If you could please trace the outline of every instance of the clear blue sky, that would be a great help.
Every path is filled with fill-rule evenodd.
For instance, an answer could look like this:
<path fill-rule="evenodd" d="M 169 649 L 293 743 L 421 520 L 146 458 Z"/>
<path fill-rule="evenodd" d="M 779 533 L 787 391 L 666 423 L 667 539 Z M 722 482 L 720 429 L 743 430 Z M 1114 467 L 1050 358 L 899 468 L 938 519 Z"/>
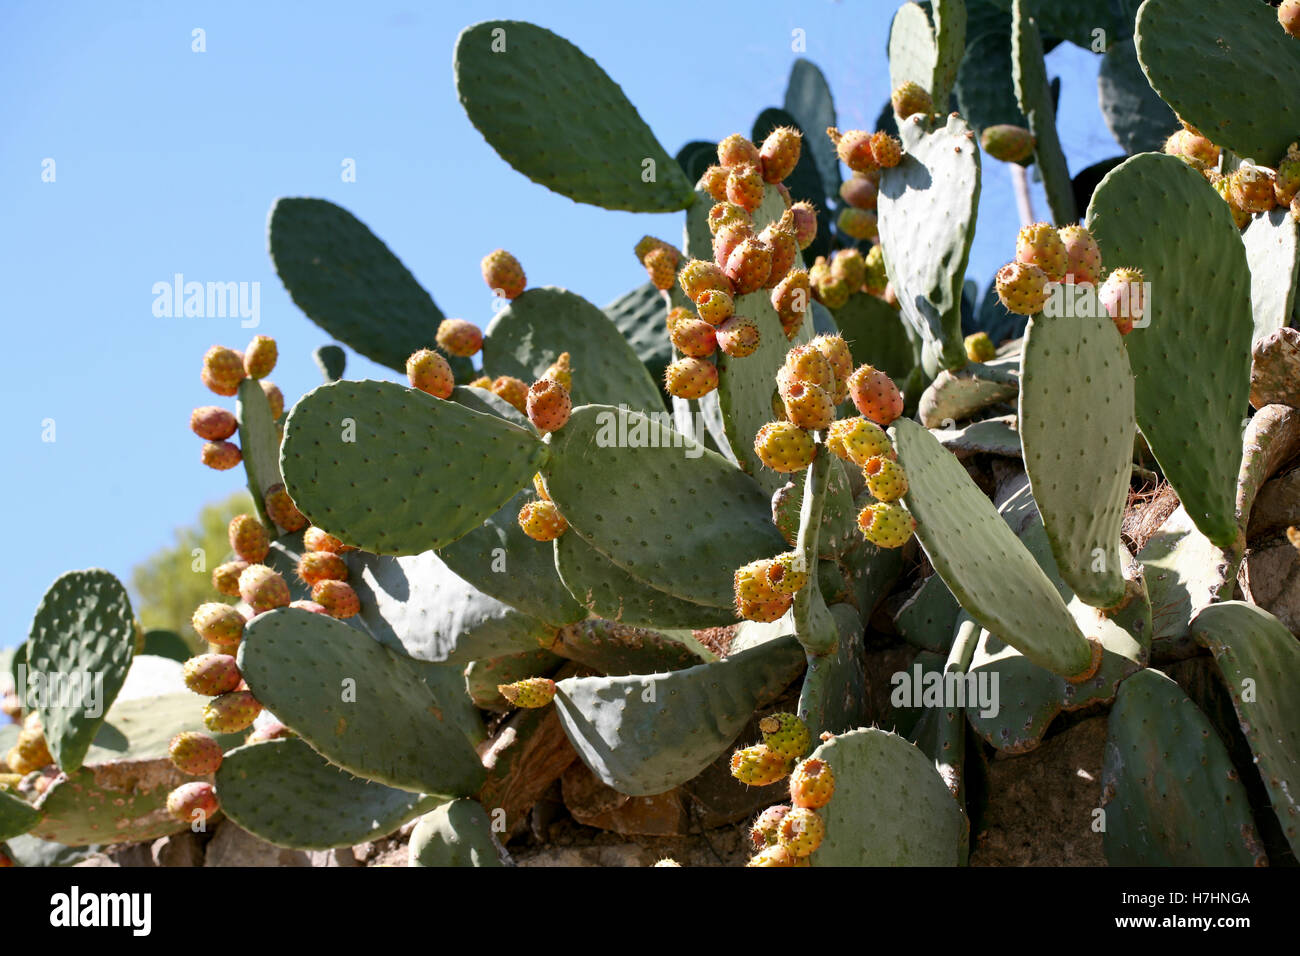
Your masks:
<path fill-rule="evenodd" d="M 254 330 L 277 338 L 281 357 L 273 377 L 291 402 L 321 380 L 309 353 L 330 339 L 292 306 L 266 253 L 265 221 L 275 196 L 323 197 L 347 207 L 388 243 L 448 314 L 487 324 L 491 304 L 477 267 L 484 253 L 503 245 L 520 257 L 532 285 L 565 285 L 601 306 L 645 279 L 630 248 L 647 231 L 676 241 L 682 217 L 615 213 L 573 203 L 529 182 L 501 161 L 463 115 L 455 95 L 450 59 L 456 35 L 468 23 L 495 18 L 532 19 L 577 43 L 617 80 L 671 154 L 689 139 L 714 139 L 749 128 L 760 109 L 782 103 L 795 27 L 806 31 L 806 52 L 830 77 L 842 128 L 872 124 L 889 91 L 884 44 L 895 1 L 706 4 L 670 0 L 650 6 L 579 2 L 431 4 L 405 2 L 51 3 L 10 0 L 0 6 L 0 85 L 8 92 L 0 151 L 4 210 L 0 249 L 5 340 L 2 496 L 8 507 L 3 590 L 10 612 L 0 630 L 0 647 L 23 640 L 43 590 L 64 570 L 101 566 L 128 580 L 130 569 L 194 519 L 201 505 L 241 488 L 243 470 L 220 473 L 202 467 L 187 416 L 197 404 L 225 404 L 199 384 L 200 356 L 214 342 L 242 349 Z M 1064 76 L 1061 133 L 1073 171 L 1118 152 L 1096 108 L 1096 57 L 1065 45 L 1049 56 L 1049 71 Z M 261 283 L 261 327 L 244 330 L 236 318 L 154 318 L 152 286 L 177 272 L 191 280 Z M 1017 223 L 1006 167 L 988 160 L 971 276 L 982 286 L 1012 252 Z M 349 378 L 397 376 L 350 353 Z M 356 160 L 357 182 L 341 182 L 343 159 Z M 193 29 L 205 30 L 206 53 L 191 52 Z M 54 159 L 55 182 L 41 182 L 45 159 Z M 55 421 L 55 442 L 41 441 L 45 419 Z"/>

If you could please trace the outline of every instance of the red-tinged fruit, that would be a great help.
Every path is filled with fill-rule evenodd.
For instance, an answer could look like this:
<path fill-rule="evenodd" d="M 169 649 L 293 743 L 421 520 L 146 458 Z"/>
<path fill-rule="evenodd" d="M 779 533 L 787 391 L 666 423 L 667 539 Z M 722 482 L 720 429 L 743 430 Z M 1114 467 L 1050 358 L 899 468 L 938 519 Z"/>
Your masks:
<path fill-rule="evenodd" d="M 500 376 L 492 381 L 490 388 L 491 392 L 504 400 L 521 413 L 527 414 L 527 404 L 528 385 L 518 378 L 511 376 Z"/>
<path fill-rule="evenodd" d="M 1275 197 L 1279 205 L 1288 206 L 1300 191 L 1300 145 L 1292 142 L 1285 157 L 1278 163 L 1274 184 Z"/>
<path fill-rule="evenodd" d="M 287 532 L 298 532 L 308 526 L 308 520 L 297 508 L 283 484 L 277 483 L 267 490 L 264 500 L 264 506 L 270 519 Z"/>
<path fill-rule="evenodd" d="M 886 427 L 900 416 L 903 410 L 903 395 L 891 378 L 884 372 L 869 365 L 863 365 L 853 372 L 848 381 L 849 395 L 861 415 L 880 426 Z"/>
<path fill-rule="evenodd" d="M 213 587 L 221 594 L 232 597 L 239 597 L 238 579 L 243 570 L 249 566 L 250 562 L 241 559 L 221 564 L 213 571 L 212 578 Z"/>
<path fill-rule="evenodd" d="M 728 259 L 732 252 L 746 239 L 753 238 L 754 233 L 750 224 L 737 222 L 725 226 L 719 229 L 713 239 L 714 262 L 721 268 L 725 268 Z"/>
<path fill-rule="evenodd" d="M 883 131 L 871 134 L 870 141 L 871 152 L 875 164 L 883 169 L 891 168 L 898 165 L 902 157 L 902 149 L 901 142 L 895 137 Z"/>
<path fill-rule="evenodd" d="M 778 224 L 771 224 L 760 234 L 759 239 L 770 249 L 771 261 L 768 275 L 763 284 L 764 288 L 773 288 L 785 277 L 798 259 L 799 249 L 797 240 L 793 233 L 781 229 Z"/>
<path fill-rule="evenodd" d="M 558 382 L 547 379 L 539 379 L 529 388 L 526 399 L 527 416 L 534 426 L 543 434 L 558 430 L 568 422 L 572 408 L 572 403 L 568 390 Z"/>
<path fill-rule="evenodd" d="M 190 427 L 197 436 L 206 440 L 216 442 L 230 438 L 237 430 L 237 420 L 231 412 L 217 406 L 204 406 L 192 410 Z"/>
<path fill-rule="evenodd" d="M 323 605 L 311 600 L 295 600 L 290 602 L 289 608 L 303 610 L 312 613 L 320 614 L 328 616 L 328 611 Z"/>
<path fill-rule="evenodd" d="M 1111 272 L 1098 290 L 1099 301 L 1109 314 L 1122 335 L 1126 335 L 1134 328 L 1134 323 L 1142 319 L 1146 305 L 1145 299 L 1144 276 L 1140 269 L 1118 268 Z"/>
<path fill-rule="evenodd" d="M 813 809 L 795 806 L 784 817 L 778 829 L 778 844 L 797 857 L 803 858 L 811 855 L 823 842 L 825 834 L 825 827 L 823 822 Z"/>
<path fill-rule="evenodd" d="M 502 249 L 498 249 L 484 257 L 481 263 L 481 271 L 486 284 L 497 296 L 512 300 L 522 294 L 526 287 L 526 276 L 518 260 L 510 253 Z"/>
<path fill-rule="evenodd" d="M 360 600 L 351 585 L 342 580 L 326 579 L 314 584 L 311 591 L 311 599 L 323 608 L 329 616 L 339 619 L 346 619 L 354 616 L 360 612 Z"/>
<path fill-rule="evenodd" d="M 1272 209 L 1276 203 L 1276 199 L 1273 176 L 1266 170 L 1259 167 L 1244 164 L 1228 177 L 1228 191 L 1236 205 L 1249 214 L 1265 213 Z"/>
<path fill-rule="evenodd" d="M 804 270 L 792 270 L 773 289 L 770 296 L 770 302 L 777 313 L 783 326 L 788 329 L 791 325 L 797 329 L 807 315 L 811 298 L 811 286 L 808 272 Z"/>
<path fill-rule="evenodd" d="M 194 782 L 181 785 L 169 793 L 166 802 L 166 810 L 171 817 L 194 827 L 205 828 L 206 824 L 220 809 L 215 789 L 209 782 Z"/>
<path fill-rule="evenodd" d="M 695 188 L 706 192 L 716 201 L 721 202 L 726 199 L 726 183 L 728 171 L 726 167 L 719 165 L 711 165 L 705 171 L 697 183 Z"/>
<path fill-rule="evenodd" d="M 231 605 L 214 602 L 200 604 L 192 616 L 191 623 L 197 634 L 207 643 L 220 646 L 237 646 L 242 639 L 245 621 L 239 611 Z"/>
<path fill-rule="evenodd" d="M 672 343 L 683 355 L 700 358 L 710 356 L 717 350 L 718 342 L 714 327 L 700 318 L 684 318 L 675 323 L 670 333 Z"/>
<path fill-rule="evenodd" d="M 1034 315 L 1041 312 L 1050 295 L 1048 274 L 1036 265 L 1015 261 L 1003 266 L 995 276 L 995 285 L 998 296 L 1003 305 L 1011 312 L 1022 315 Z"/>
<path fill-rule="evenodd" d="M 708 224 L 711 235 L 716 235 L 724 227 L 737 224 L 747 226 L 752 229 L 752 219 L 750 215 L 743 207 L 728 201 L 721 201 L 712 206 L 708 215 Z"/>
<path fill-rule="evenodd" d="M 806 249 L 816 238 L 818 226 L 816 210 L 811 204 L 805 201 L 801 201 L 793 204 L 788 211 L 792 216 L 795 235 L 801 250 Z"/>
<path fill-rule="evenodd" d="M 201 450 L 201 460 L 203 464 L 215 470 L 222 471 L 231 469 L 239 465 L 242 460 L 242 453 L 238 446 L 228 441 L 209 441 L 204 443 Z"/>
<path fill-rule="evenodd" d="M 727 199 L 752 213 L 759 208 L 763 200 L 765 185 L 760 169 L 757 165 L 745 165 L 730 168 L 726 188 Z"/>
<path fill-rule="evenodd" d="M 732 291 L 731 283 L 722 269 L 713 263 L 702 260 L 691 260 L 683 267 L 678 276 L 679 286 L 692 303 L 698 303 L 705 293 L 714 290 L 726 292 L 729 296 Z"/>
<path fill-rule="evenodd" d="M 1075 283 L 1086 283 L 1095 284 L 1101 281 L 1102 269 L 1101 251 L 1095 239 L 1087 229 L 1079 225 L 1068 225 L 1056 230 L 1066 251 L 1066 263 L 1065 278 L 1072 278 Z"/>
<path fill-rule="evenodd" d="M 867 172 L 876 168 L 877 164 L 872 149 L 872 134 L 862 130 L 852 130 L 842 133 L 834 127 L 827 128 L 827 134 L 836 148 L 837 154 L 842 162 L 855 172 Z"/>
<path fill-rule="evenodd" d="M 235 350 L 217 345 L 209 347 L 203 358 L 201 377 L 205 385 L 216 394 L 228 397 L 236 394 L 240 383 L 245 377 L 245 372 L 242 354 Z"/>
<path fill-rule="evenodd" d="M 836 224 L 839 231 L 856 240 L 872 240 L 878 236 L 878 221 L 876 213 L 872 211 L 853 207 L 846 207 L 838 213 Z"/>
<path fill-rule="evenodd" d="M 758 165 L 761 161 L 761 156 L 757 147 L 748 139 L 739 133 L 735 133 L 726 137 L 718 143 L 717 152 L 720 165 L 729 169 L 735 167 L 747 165 Z"/>
<path fill-rule="evenodd" d="M 203 721 L 207 729 L 215 733 L 238 733 L 251 726 L 263 707 L 248 690 L 236 690 L 213 698 L 203 709 Z"/>
<path fill-rule="evenodd" d="M 481 331 L 472 323 L 460 318 L 447 318 L 440 323 L 435 335 L 438 345 L 451 356 L 470 357 L 481 351 L 483 338 Z"/>
<path fill-rule="evenodd" d="M 284 399 L 282 391 L 273 382 L 263 379 L 259 383 L 270 408 L 271 417 L 273 421 L 278 421 L 284 413 Z"/>
<path fill-rule="evenodd" d="M 862 466 L 876 456 L 894 457 L 894 451 L 887 433 L 878 425 L 862 416 L 834 421 L 827 433 L 826 444 L 832 453 L 843 460 Z"/>
<path fill-rule="evenodd" d="M 739 749 L 733 752 L 730 763 L 730 772 L 734 778 L 749 786 L 767 786 L 777 783 L 786 776 L 788 761 L 765 745 L 759 744 Z"/>
<path fill-rule="evenodd" d="M 1300 38 L 1300 0 L 1283 0 L 1277 11 L 1277 16 L 1280 24 L 1288 35 L 1294 38 Z"/>
<path fill-rule="evenodd" d="M 811 431 L 825 431 L 834 419 L 834 404 L 831 393 L 818 386 L 795 380 L 782 393 L 787 420 L 801 428 Z"/>
<path fill-rule="evenodd" d="M 255 335 L 243 353 L 243 364 L 245 373 L 249 378 L 258 379 L 265 378 L 275 367 L 278 356 L 278 350 L 275 340 L 267 336 L 261 335 Z"/>
<path fill-rule="evenodd" d="M 552 702 L 557 689 L 553 679 L 536 677 L 498 685 L 497 690 L 513 706 L 521 708 L 541 708 Z"/>
<path fill-rule="evenodd" d="M 451 398 L 455 385 L 454 377 L 448 361 L 438 352 L 428 349 L 421 349 L 409 356 L 406 363 L 406 373 L 412 387 L 444 400 Z"/>
<path fill-rule="evenodd" d="M 280 574 L 267 566 L 254 563 L 241 573 L 239 580 L 240 598 L 257 614 L 287 606 L 291 599 L 288 585 Z"/>
<path fill-rule="evenodd" d="M 761 289 L 768 278 L 772 265 L 772 250 L 758 238 L 747 238 L 737 245 L 728 258 L 724 272 L 732 284 L 735 295 L 743 295 Z"/>
<path fill-rule="evenodd" d="M 698 316 L 703 321 L 714 327 L 719 327 L 734 315 L 734 300 L 730 292 L 712 289 L 701 295 L 697 305 Z M 682 309 L 674 309 L 683 313 L 683 317 L 689 318 L 689 313 Z M 670 331 L 674 323 L 670 322 Z"/>
<path fill-rule="evenodd" d="M 1190 130 L 1180 129 L 1174 133 L 1166 140 L 1163 149 L 1166 154 L 1177 156 L 1195 168 L 1203 170 L 1217 166 L 1220 155 L 1220 149 L 1206 138 Z"/>
<path fill-rule="evenodd" d="M 830 393 L 834 393 L 836 377 L 835 368 L 830 359 L 822 350 L 810 343 L 806 345 L 796 346 L 788 351 L 781 371 L 778 372 L 778 387 L 782 386 L 783 376 L 786 382 L 792 383 L 796 381 L 816 386 Z M 782 388 L 782 397 L 786 397 L 786 391 Z"/>
<path fill-rule="evenodd" d="M 988 155 L 1003 162 L 1014 163 L 1025 163 L 1033 156 L 1036 146 L 1036 139 L 1030 130 L 1012 124 L 999 124 L 986 127 L 981 135 L 981 146 Z"/>
<path fill-rule="evenodd" d="M 757 603 L 781 600 L 783 594 L 773 586 L 769 579 L 768 573 L 773 559 L 764 558 L 754 560 L 733 571 L 733 591 L 737 601 Z"/>
<path fill-rule="evenodd" d="M 183 680 L 188 689 L 197 694 L 213 697 L 236 690 L 242 682 L 242 677 L 237 665 L 236 658 L 229 654 L 206 653 L 188 659 L 183 666 Z"/>
<path fill-rule="evenodd" d="M 643 262 L 650 279 L 655 288 L 665 292 L 673 287 L 676 276 L 676 269 L 681 256 L 672 248 L 664 246 L 655 249 L 648 253 Z"/>
<path fill-rule="evenodd" d="M 744 358 L 754 353 L 761 341 L 760 329 L 752 319 L 742 316 L 733 316 L 720 324 L 716 331 L 716 343 L 723 352 L 734 358 Z"/>
<path fill-rule="evenodd" d="M 817 758 L 809 758 L 797 764 L 790 776 L 790 792 L 792 804 L 797 807 L 812 809 L 819 809 L 829 804 L 834 795 L 835 779 L 832 769 L 826 762 Z"/>
<path fill-rule="evenodd" d="M 304 533 L 304 547 L 309 551 L 322 551 L 340 554 L 353 549 L 343 544 L 341 540 L 318 527 L 310 526 Z"/>
<path fill-rule="evenodd" d="M 768 134 L 759 150 L 761 160 L 760 165 L 763 179 L 768 183 L 773 184 L 779 183 L 788 177 L 797 164 L 801 153 L 802 135 L 799 130 L 788 127 L 778 127 Z"/>
<path fill-rule="evenodd" d="M 564 534 L 568 527 L 567 522 L 552 501 L 541 500 L 527 503 L 522 507 L 518 515 L 518 523 L 525 534 L 537 541 L 552 541 Z"/>
<path fill-rule="evenodd" d="M 762 850 L 747 861 L 745 866 L 763 868 L 798 867 L 800 863 L 785 847 L 778 845 L 773 845 Z"/>
<path fill-rule="evenodd" d="M 256 517 L 246 514 L 234 516 L 228 527 L 228 540 L 232 549 L 241 560 L 251 563 L 263 562 L 269 552 L 270 538 L 267 530 Z"/>
<path fill-rule="evenodd" d="M 215 773 L 222 763 L 223 755 L 220 745 L 209 735 L 198 732 L 184 732 L 174 736 L 170 741 L 168 750 L 170 758 L 174 766 L 183 773 L 194 776 L 202 776 Z"/>
<path fill-rule="evenodd" d="M 929 92 L 918 84 L 912 81 L 907 81 L 894 90 L 890 97 L 894 112 L 899 119 L 906 119 L 915 114 L 929 114 L 933 112 L 933 101 Z"/>
<path fill-rule="evenodd" d="M 1055 227 L 1048 223 L 1040 222 L 1023 227 L 1018 234 L 1016 248 L 1016 261 L 1037 266 L 1047 275 L 1049 281 L 1058 282 L 1063 279 L 1068 269 L 1068 255 L 1064 242 Z"/>
<path fill-rule="evenodd" d="M 759 623 L 770 623 L 780 620 L 789 610 L 793 602 L 793 596 L 779 595 L 771 601 L 751 602 L 738 598 L 736 602 L 737 613 L 742 619 Z"/>
<path fill-rule="evenodd" d="M 849 206 L 864 210 L 873 211 L 877 208 L 878 198 L 878 186 L 869 178 L 860 174 L 855 174 L 842 182 L 839 193 L 842 200 Z"/>
<path fill-rule="evenodd" d="M 755 820 L 750 829 L 750 837 L 756 849 L 760 850 L 777 845 L 777 830 L 782 820 L 792 807 L 785 805 L 776 805 L 765 809 Z"/>
<path fill-rule="evenodd" d="M 673 361 L 665 370 L 665 387 L 670 395 L 685 399 L 700 398 L 716 389 L 718 384 L 718 374 L 716 366 L 704 359 L 687 357 Z"/>
<path fill-rule="evenodd" d="M 308 551 L 300 556 L 297 566 L 298 577 L 310 587 L 322 581 L 329 580 L 347 581 L 349 573 L 347 564 L 339 555 L 325 551 Z"/>

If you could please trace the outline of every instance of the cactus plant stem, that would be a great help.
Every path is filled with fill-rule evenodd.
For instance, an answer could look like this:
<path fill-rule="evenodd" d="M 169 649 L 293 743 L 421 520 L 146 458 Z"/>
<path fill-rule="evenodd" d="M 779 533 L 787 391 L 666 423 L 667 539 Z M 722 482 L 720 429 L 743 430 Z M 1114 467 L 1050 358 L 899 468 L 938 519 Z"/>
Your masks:
<path fill-rule="evenodd" d="M 805 486 L 800 515 L 800 523 L 795 549 L 800 556 L 807 571 L 807 582 L 795 598 L 793 613 L 796 636 L 809 655 L 821 655 L 833 651 L 835 634 L 830 632 L 831 644 L 826 647 L 826 642 L 812 625 L 811 606 L 817 583 L 818 539 L 830 472 L 833 463 L 825 443 L 819 443 L 817 455 L 806 473 Z"/>
<path fill-rule="evenodd" d="M 269 402 L 258 381 L 248 377 L 241 383 L 236 403 L 236 414 L 243 462 L 247 478 L 247 484 L 259 519 L 266 528 L 273 530 L 276 536 L 285 532 L 271 520 L 265 507 L 264 500 L 266 490 L 281 481 L 279 465 L 279 442 Z"/>
<path fill-rule="evenodd" d="M 963 610 L 959 616 L 954 638 L 944 669 L 945 673 L 949 672 L 963 674 L 968 673 L 981 633 L 981 626 Z"/>

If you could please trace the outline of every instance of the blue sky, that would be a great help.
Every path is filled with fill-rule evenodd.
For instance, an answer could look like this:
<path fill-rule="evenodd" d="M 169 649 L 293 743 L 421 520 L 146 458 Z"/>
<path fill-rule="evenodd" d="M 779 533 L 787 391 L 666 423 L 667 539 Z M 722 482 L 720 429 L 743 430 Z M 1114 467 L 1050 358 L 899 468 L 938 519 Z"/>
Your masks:
<path fill-rule="evenodd" d="M 468 23 L 495 18 L 532 19 L 577 43 L 618 81 L 670 154 L 687 141 L 748 131 L 759 110 L 782 102 L 796 27 L 806 33 L 806 54 L 829 75 L 842 127 L 871 126 L 890 90 L 884 45 L 895 2 L 698 4 L 668 0 L 651 6 L 577 2 L 433 4 L 403 2 L 11 3 L 0 5 L 0 85 L 9 92 L 0 149 L 5 226 L 0 236 L 6 345 L 3 496 L 11 509 L 3 560 L 8 623 L 0 628 L 0 647 L 20 642 L 44 589 L 64 570 L 103 566 L 121 577 L 196 516 L 201 505 L 241 488 L 243 470 L 220 473 L 202 467 L 187 418 L 194 405 L 225 404 L 199 384 L 200 356 L 214 342 L 241 349 L 255 331 L 277 338 L 281 358 L 272 376 L 290 402 L 321 381 L 309 353 L 330 338 L 297 311 L 280 284 L 266 251 L 265 222 L 272 200 L 281 194 L 323 197 L 347 207 L 386 242 L 448 313 L 485 325 L 493 312 L 477 266 L 484 253 L 503 245 L 520 257 L 532 285 L 564 285 L 601 306 L 645 279 L 630 250 L 641 234 L 680 237 L 681 216 L 616 213 L 574 203 L 526 180 L 501 161 L 463 115 L 455 95 L 450 61 L 456 35 Z M 1096 57 L 1065 44 L 1049 55 L 1049 72 L 1064 76 L 1060 126 L 1072 172 L 1119 152 L 1097 113 Z M 260 327 L 242 329 L 238 318 L 155 318 L 152 287 L 178 273 L 188 280 L 260 283 Z M 969 274 L 982 285 L 1012 253 L 1017 223 L 1006 167 L 986 160 L 979 226 Z M 395 374 L 350 353 L 348 377 L 397 378 Z M 343 160 L 356 161 L 356 183 L 341 181 Z M 204 30 L 205 52 L 192 51 L 194 29 Z M 52 418 L 55 441 L 41 440 Z"/>

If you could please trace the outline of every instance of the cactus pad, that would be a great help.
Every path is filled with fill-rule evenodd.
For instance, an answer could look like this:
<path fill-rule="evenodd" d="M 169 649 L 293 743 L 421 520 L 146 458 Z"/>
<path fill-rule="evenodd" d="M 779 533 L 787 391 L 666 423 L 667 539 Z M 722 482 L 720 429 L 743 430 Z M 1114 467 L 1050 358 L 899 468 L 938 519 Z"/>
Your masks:
<path fill-rule="evenodd" d="M 492 823 L 484 809 L 477 801 L 465 797 L 444 803 L 425 814 L 416 825 L 409 844 L 409 865 L 415 867 L 503 867 L 498 849 L 492 838 Z"/>

